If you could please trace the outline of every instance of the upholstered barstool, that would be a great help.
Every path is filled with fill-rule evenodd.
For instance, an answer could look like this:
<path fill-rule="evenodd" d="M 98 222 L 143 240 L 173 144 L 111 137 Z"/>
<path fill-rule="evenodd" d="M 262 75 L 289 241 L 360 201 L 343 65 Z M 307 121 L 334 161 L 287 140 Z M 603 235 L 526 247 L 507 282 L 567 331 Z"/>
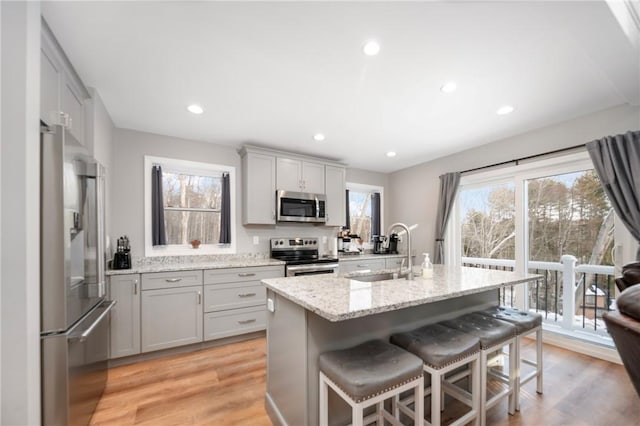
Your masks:
<path fill-rule="evenodd" d="M 536 392 L 542 394 L 543 392 L 543 380 L 542 325 L 542 315 L 538 313 L 521 311 L 515 308 L 498 306 L 479 313 L 486 314 L 498 319 L 511 323 L 516 327 L 516 345 L 517 373 L 518 379 L 516 382 L 516 410 L 520 411 L 520 404 L 521 400 L 520 391 L 522 386 L 535 378 L 537 379 Z M 536 358 L 535 362 L 522 357 L 521 338 L 534 333 L 536 336 Z M 522 363 L 534 366 L 534 371 L 522 376 Z"/>
<path fill-rule="evenodd" d="M 442 397 L 447 394 L 466 404 L 472 409 L 450 425 L 461 425 L 466 424 L 472 420 L 479 422 L 481 409 L 480 402 L 480 340 L 476 337 L 439 324 L 432 324 L 408 332 L 391 335 L 390 342 L 420 357 L 424 364 L 424 369 L 431 377 L 431 385 L 425 389 L 425 396 L 431 394 L 431 425 L 440 426 Z M 446 373 L 466 366 L 471 382 L 471 393 L 446 380 Z M 400 400 L 396 397 L 393 402 L 394 408 L 394 413 L 398 414 L 398 409 L 415 419 L 419 418 L 418 409 L 423 402 L 408 398 Z M 410 402 L 414 402 L 415 413 L 409 408 Z"/>
<path fill-rule="evenodd" d="M 494 406 L 504 398 L 508 398 L 508 414 L 514 414 L 516 406 L 515 390 L 517 377 L 516 364 L 516 327 L 510 323 L 496 319 L 490 316 L 477 313 L 471 313 L 452 320 L 442 322 L 441 324 L 454 329 L 477 337 L 480 341 L 480 402 L 481 406 L 480 415 L 480 426 L 486 426 L 486 411 Z M 487 397 L 488 369 L 489 358 L 492 353 L 500 351 L 507 345 L 509 346 L 509 369 L 507 375 L 490 373 L 508 386 L 490 398 Z"/>
<path fill-rule="evenodd" d="M 319 358 L 319 392 L 320 426 L 328 426 L 328 387 L 332 389 L 352 407 L 352 425 L 359 426 L 373 422 L 383 426 L 385 420 L 396 426 L 401 425 L 394 414 L 387 411 L 384 406 L 384 401 L 413 388 L 415 400 L 422 402 L 424 384 L 421 359 L 399 347 L 380 340 L 372 340 L 351 348 L 323 353 Z M 421 417 L 416 417 L 415 424 L 422 426 L 421 418 L 423 414 L 422 404 L 416 404 L 416 412 Z M 376 412 L 364 418 L 364 410 L 376 404 Z"/>

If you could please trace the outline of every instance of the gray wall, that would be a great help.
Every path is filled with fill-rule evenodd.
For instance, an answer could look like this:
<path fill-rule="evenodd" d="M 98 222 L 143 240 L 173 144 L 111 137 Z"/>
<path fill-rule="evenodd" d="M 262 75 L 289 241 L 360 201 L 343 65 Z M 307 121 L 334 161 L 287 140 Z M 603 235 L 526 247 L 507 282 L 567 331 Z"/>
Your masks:
<path fill-rule="evenodd" d="M 640 129 L 640 107 L 625 106 L 616 107 L 536 130 L 510 138 L 498 141 L 396 172 L 390 175 L 390 189 L 387 201 L 391 220 L 409 224 L 418 223 L 419 227 L 413 233 L 412 243 L 416 253 L 433 252 L 435 223 L 438 198 L 439 176 L 450 171 L 463 170 L 479 167 L 526 156 L 533 155 L 582 144 L 607 135 L 612 135 Z"/>
<path fill-rule="evenodd" d="M 39 157 L 40 153 L 39 128 L 40 4 L 36 2 L 0 2 L 1 74 L 0 86 L 2 95 L 1 114 L 0 207 L 1 260 L 0 265 L 1 286 L 0 309 L 0 391 L 1 395 L 0 425 L 36 425 L 40 423 L 40 369 L 39 306 L 40 265 L 39 218 Z"/>
<path fill-rule="evenodd" d="M 294 236 L 327 237 L 327 241 L 321 248 L 322 254 L 330 250 L 330 239 L 336 236 L 337 228 L 308 225 L 242 226 L 241 214 L 242 202 L 241 159 L 235 148 L 209 143 L 188 140 L 124 129 L 115 129 L 113 136 L 113 167 L 108 179 L 112 192 L 109 220 L 110 237 L 113 242 L 120 235 L 128 234 L 132 247 L 132 256 L 137 257 L 144 257 L 144 198 L 143 189 L 144 181 L 143 164 L 145 155 L 156 156 L 234 166 L 236 170 L 236 207 L 237 253 L 265 252 L 269 251 L 269 237 Z M 259 237 L 259 245 L 253 245 L 253 236 Z"/>

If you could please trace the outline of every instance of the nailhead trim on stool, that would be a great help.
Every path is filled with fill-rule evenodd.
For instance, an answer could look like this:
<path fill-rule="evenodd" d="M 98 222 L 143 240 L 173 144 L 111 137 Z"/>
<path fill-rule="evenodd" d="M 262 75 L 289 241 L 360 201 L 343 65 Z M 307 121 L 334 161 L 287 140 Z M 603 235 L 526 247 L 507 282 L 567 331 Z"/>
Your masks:
<path fill-rule="evenodd" d="M 373 340 L 351 348 L 323 353 L 319 358 L 319 384 L 320 426 L 326 426 L 328 422 L 328 388 L 331 388 L 352 407 L 352 425 L 357 426 L 362 425 L 374 420 L 381 424 L 385 421 L 400 426 L 395 413 L 389 413 L 384 407 L 384 401 L 413 388 L 416 400 L 423 398 L 424 381 L 422 371 L 422 361 L 412 354 L 386 342 L 379 340 Z M 376 404 L 376 413 L 365 418 L 363 414 L 364 410 Z M 416 426 L 421 424 L 416 421 Z"/>
<path fill-rule="evenodd" d="M 480 343 L 478 338 L 438 324 L 432 324 L 408 332 L 391 335 L 390 342 L 420 357 L 424 363 L 424 369 L 431 377 L 431 385 L 425 389 L 425 394 L 431 394 L 431 425 L 439 426 L 441 422 L 441 398 L 445 392 L 469 406 L 471 410 L 450 425 L 462 425 L 474 420 L 478 424 L 480 416 L 480 363 L 479 359 Z M 445 377 L 447 373 L 468 365 L 472 389 L 470 393 L 448 382 Z M 394 399 L 394 404 L 404 413 L 416 419 L 416 414 L 408 406 L 413 401 L 415 408 L 424 401 L 416 401 L 409 397 L 402 400 Z"/>
<path fill-rule="evenodd" d="M 516 385 L 517 381 L 516 360 L 516 327 L 510 323 L 496 319 L 488 315 L 477 313 L 471 313 L 452 320 L 442 322 L 441 324 L 475 336 L 479 338 L 481 347 L 480 358 L 481 403 L 480 422 L 481 426 L 486 426 L 486 411 L 491 408 L 504 398 L 508 398 L 508 414 L 514 414 L 516 407 Z M 509 345 L 509 373 L 506 377 L 500 376 L 500 380 L 507 384 L 507 389 L 498 393 L 491 398 L 487 399 L 488 358 L 491 353 L 502 350 L 505 345 Z"/>
<path fill-rule="evenodd" d="M 521 387 L 536 377 L 536 393 L 543 394 L 543 353 L 542 330 L 542 315 L 538 313 L 522 311 L 514 308 L 498 306 L 481 312 L 501 320 L 506 321 L 515 325 L 517 334 L 516 339 L 516 350 L 518 363 L 517 368 L 518 379 L 516 383 L 516 410 L 520 411 L 521 395 Z M 536 333 L 536 362 L 521 357 L 521 338 L 533 333 Z M 521 366 L 523 362 L 536 368 L 532 373 L 523 376 Z"/>

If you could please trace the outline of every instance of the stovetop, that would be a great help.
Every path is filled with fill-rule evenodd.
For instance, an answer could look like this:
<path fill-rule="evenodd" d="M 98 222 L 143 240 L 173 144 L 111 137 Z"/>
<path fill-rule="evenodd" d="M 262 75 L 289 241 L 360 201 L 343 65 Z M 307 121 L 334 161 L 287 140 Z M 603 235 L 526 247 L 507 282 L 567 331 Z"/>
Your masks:
<path fill-rule="evenodd" d="M 279 260 L 284 261 L 289 265 L 311 264 L 332 263 L 338 262 L 337 257 L 327 256 L 320 256 L 318 249 L 318 239 L 313 237 L 284 237 L 282 238 L 272 238 L 270 241 L 270 254 L 272 258 Z"/>

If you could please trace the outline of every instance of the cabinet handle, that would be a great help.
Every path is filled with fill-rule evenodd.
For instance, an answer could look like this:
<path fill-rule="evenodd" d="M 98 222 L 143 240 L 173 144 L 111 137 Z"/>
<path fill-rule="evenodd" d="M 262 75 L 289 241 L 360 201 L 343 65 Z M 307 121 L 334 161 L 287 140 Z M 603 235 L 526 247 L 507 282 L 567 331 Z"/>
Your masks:
<path fill-rule="evenodd" d="M 137 295 L 138 293 L 138 280 L 136 280 L 138 279 L 134 280 L 134 295 Z"/>
<path fill-rule="evenodd" d="M 198 296 L 198 304 L 199 306 L 202 302 L 202 298 L 201 293 L 199 290 L 197 294 Z"/>
<path fill-rule="evenodd" d="M 241 277 L 249 277 L 254 276 L 257 274 L 253 273 L 238 273 L 238 276 Z"/>
<path fill-rule="evenodd" d="M 69 114 L 62 111 L 60 111 L 59 114 L 59 124 L 66 128 L 70 128 L 71 126 L 70 120 L 70 116 Z"/>
<path fill-rule="evenodd" d="M 256 322 L 256 319 L 250 319 L 246 320 L 238 320 L 237 322 L 240 324 L 247 324 L 251 323 Z"/>
<path fill-rule="evenodd" d="M 172 278 L 170 279 L 165 279 L 166 282 L 173 283 L 178 282 L 182 280 L 181 278 Z"/>
<path fill-rule="evenodd" d="M 238 294 L 238 297 L 243 298 L 256 296 L 256 293 L 242 293 Z"/>

